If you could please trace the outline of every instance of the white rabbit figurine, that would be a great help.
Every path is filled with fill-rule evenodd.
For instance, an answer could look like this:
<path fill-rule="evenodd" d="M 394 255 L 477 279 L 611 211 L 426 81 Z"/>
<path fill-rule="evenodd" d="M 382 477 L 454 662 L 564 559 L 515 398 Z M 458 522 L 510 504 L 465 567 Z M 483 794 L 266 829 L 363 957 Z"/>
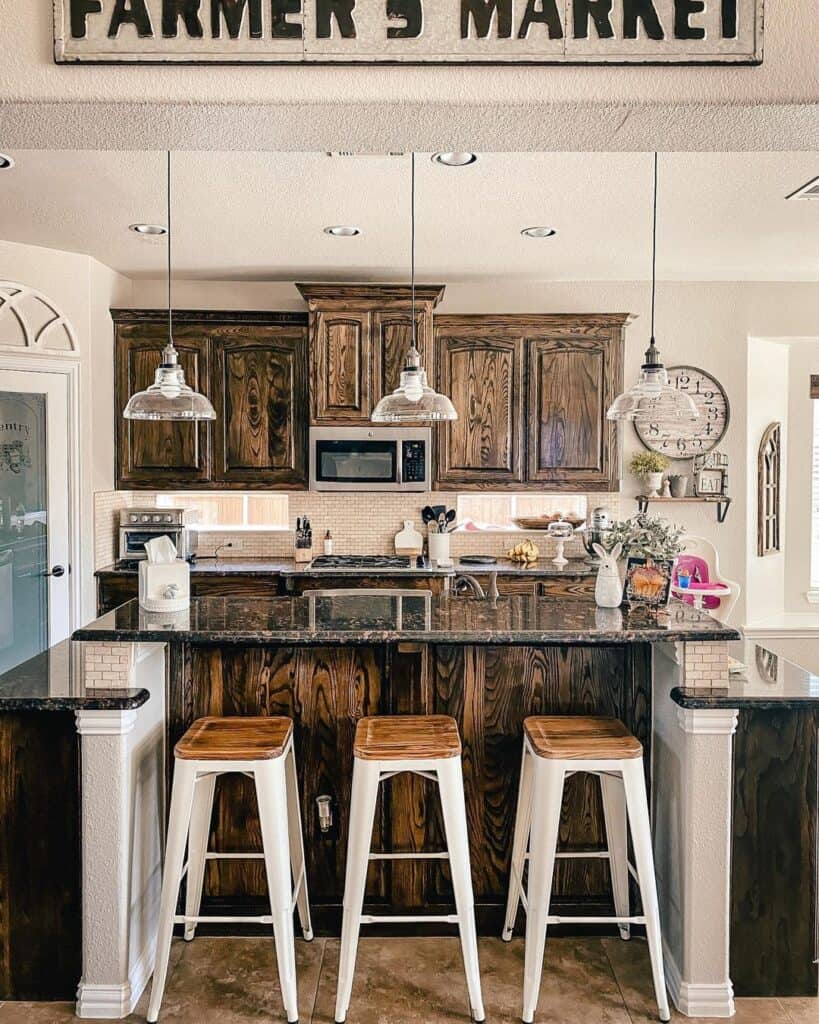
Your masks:
<path fill-rule="evenodd" d="M 600 565 L 596 581 L 595 596 L 597 606 L 603 608 L 618 608 L 622 601 L 622 583 L 618 566 L 618 560 L 622 552 L 622 544 L 618 543 L 609 554 L 600 544 L 594 543 L 593 548 L 600 560 Z"/>

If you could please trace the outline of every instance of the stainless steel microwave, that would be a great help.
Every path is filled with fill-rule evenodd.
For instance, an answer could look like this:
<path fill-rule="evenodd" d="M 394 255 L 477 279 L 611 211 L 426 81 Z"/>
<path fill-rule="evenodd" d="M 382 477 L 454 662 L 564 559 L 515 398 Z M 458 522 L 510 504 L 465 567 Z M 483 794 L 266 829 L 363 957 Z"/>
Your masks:
<path fill-rule="evenodd" d="M 431 490 L 431 428 L 320 427 L 310 429 L 310 489 L 318 491 L 391 491 L 422 492 Z"/>

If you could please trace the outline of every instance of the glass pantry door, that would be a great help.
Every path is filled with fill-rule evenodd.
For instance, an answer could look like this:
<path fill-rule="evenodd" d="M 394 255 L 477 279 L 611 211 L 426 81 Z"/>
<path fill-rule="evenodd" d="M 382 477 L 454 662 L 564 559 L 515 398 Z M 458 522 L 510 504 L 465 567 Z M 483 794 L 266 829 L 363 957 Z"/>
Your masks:
<path fill-rule="evenodd" d="M 66 377 L 51 373 L 0 370 L 0 672 L 11 668 L 65 638 L 70 631 L 69 497 L 68 404 Z"/>

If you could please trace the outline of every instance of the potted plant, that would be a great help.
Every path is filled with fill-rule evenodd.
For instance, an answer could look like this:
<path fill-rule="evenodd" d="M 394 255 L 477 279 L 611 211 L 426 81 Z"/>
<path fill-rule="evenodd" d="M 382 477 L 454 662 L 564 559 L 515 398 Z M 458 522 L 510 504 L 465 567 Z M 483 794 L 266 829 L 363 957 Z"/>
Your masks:
<path fill-rule="evenodd" d="M 662 487 L 663 475 L 669 464 L 668 458 L 660 453 L 649 451 L 636 453 L 632 458 L 630 464 L 630 471 L 635 475 L 643 479 L 646 489 L 646 497 L 658 497 L 660 488 Z"/>
<path fill-rule="evenodd" d="M 645 513 L 638 513 L 625 520 L 615 523 L 606 535 L 605 544 L 610 552 L 618 544 L 622 545 L 622 558 L 644 558 L 660 561 L 674 560 L 681 550 L 681 538 L 685 530 L 660 516 L 652 516 Z"/>

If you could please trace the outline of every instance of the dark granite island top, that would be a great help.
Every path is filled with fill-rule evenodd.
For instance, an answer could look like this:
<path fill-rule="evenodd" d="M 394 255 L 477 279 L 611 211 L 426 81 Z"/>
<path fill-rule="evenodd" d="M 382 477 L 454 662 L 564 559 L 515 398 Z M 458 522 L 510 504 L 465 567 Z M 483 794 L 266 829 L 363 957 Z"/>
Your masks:
<path fill-rule="evenodd" d="M 408 641 L 435 644 L 586 645 L 737 640 L 741 634 L 686 605 L 672 602 L 665 621 L 657 622 L 643 614 L 597 608 L 591 600 L 557 600 L 526 595 L 503 596 L 496 601 L 447 597 L 420 591 L 411 595 L 390 592 L 357 592 L 353 590 L 328 596 L 283 597 L 248 599 L 233 597 L 193 599 L 188 611 L 166 615 L 144 612 L 134 599 L 73 633 L 76 641 L 109 642 L 168 642 L 232 645 L 338 645 L 398 643 Z"/>
<path fill-rule="evenodd" d="M 87 688 L 84 683 L 78 652 L 68 639 L 0 675 L 0 711 L 36 711 L 123 710 L 140 708 L 149 698 L 148 690 L 141 688 L 126 689 L 112 688 Z"/>

